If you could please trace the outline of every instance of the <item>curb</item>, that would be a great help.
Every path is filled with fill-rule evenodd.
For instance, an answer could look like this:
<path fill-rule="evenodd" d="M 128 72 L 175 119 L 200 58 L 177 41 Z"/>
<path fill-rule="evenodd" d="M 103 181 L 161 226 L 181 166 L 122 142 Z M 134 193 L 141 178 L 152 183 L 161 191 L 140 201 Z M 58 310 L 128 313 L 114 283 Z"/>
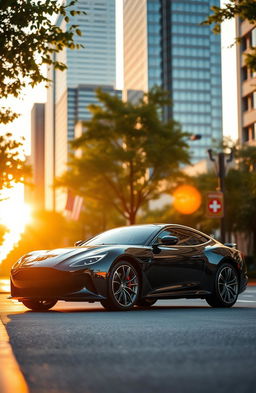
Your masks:
<path fill-rule="evenodd" d="M 23 375 L 17 362 L 12 350 L 10 343 L 8 334 L 1 318 L 0 319 L 0 389 L 1 393 L 15 393 L 13 392 L 22 393 L 29 393 L 29 391 Z"/>
<path fill-rule="evenodd" d="M 249 287 L 253 286 L 256 286 L 256 281 L 248 281 L 247 286 L 251 286 Z"/>

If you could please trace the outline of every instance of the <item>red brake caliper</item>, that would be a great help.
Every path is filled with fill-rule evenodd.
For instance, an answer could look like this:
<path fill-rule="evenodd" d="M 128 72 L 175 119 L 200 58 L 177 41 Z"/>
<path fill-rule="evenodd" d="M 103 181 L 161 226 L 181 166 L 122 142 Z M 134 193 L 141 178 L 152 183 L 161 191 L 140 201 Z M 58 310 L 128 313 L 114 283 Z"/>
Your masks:
<path fill-rule="evenodd" d="M 127 287 L 131 288 L 131 282 L 128 282 L 127 285 Z M 130 276 L 128 276 L 127 279 L 127 281 L 130 281 Z"/>

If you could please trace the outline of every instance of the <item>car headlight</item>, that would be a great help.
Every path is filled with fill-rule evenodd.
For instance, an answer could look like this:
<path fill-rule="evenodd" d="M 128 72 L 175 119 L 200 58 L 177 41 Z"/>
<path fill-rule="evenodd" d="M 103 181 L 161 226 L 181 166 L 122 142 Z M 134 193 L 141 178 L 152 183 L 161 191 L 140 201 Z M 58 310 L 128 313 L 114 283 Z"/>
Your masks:
<path fill-rule="evenodd" d="M 82 267 L 93 264 L 100 261 L 102 259 L 106 256 L 106 254 L 103 254 L 99 255 L 95 255 L 81 258 L 81 259 L 74 262 L 70 264 L 70 266 L 77 267 Z"/>

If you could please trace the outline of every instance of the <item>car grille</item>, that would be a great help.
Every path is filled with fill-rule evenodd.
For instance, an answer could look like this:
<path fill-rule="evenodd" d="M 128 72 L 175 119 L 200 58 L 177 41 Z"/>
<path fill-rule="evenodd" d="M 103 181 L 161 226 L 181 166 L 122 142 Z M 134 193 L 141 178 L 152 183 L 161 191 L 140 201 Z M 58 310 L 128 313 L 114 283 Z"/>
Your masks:
<path fill-rule="evenodd" d="M 17 271 L 12 273 L 12 281 L 13 285 L 12 290 L 12 296 L 59 296 L 78 291 L 86 286 L 86 278 L 84 274 L 75 274 L 71 272 L 62 271 L 52 268 L 45 268 L 41 267 L 31 268 L 25 267 L 27 268 L 22 268 Z"/>

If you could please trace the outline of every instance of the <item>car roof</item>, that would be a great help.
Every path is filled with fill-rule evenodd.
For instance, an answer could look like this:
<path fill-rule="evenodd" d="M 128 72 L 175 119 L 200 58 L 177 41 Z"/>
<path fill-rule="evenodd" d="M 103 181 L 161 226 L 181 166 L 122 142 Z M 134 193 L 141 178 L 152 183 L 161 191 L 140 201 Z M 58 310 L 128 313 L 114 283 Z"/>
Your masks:
<path fill-rule="evenodd" d="M 194 232 L 202 235 L 205 236 L 210 239 L 215 241 L 216 243 L 216 239 L 213 239 L 212 236 L 209 235 L 199 230 L 192 227 L 187 226 L 185 225 L 173 223 L 155 223 L 151 224 L 143 224 L 140 226 L 155 226 L 159 227 L 159 229 L 174 227 L 177 228 L 190 230 Z"/>
<path fill-rule="evenodd" d="M 141 224 L 129 225 L 130 227 L 134 226 L 135 227 L 154 227 L 154 226 L 159 228 L 159 230 L 163 228 L 172 227 L 183 229 L 187 229 L 206 236 L 210 238 L 212 238 L 211 236 L 195 228 L 180 224 L 172 223 L 148 223 L 146 224 Z"/>
<path fill-rule="evenodd" d="M 176 227 L 193 230 L 199 232 L 200 232 L 199 230 L 195 229 L 195 228 L 180 224 L 172 223 L 150 223 L 148 224 L 141 224 L 129 225 L 132 226 L 146 226 L 156 226 L 160 228 L 169 227 Z"/>

